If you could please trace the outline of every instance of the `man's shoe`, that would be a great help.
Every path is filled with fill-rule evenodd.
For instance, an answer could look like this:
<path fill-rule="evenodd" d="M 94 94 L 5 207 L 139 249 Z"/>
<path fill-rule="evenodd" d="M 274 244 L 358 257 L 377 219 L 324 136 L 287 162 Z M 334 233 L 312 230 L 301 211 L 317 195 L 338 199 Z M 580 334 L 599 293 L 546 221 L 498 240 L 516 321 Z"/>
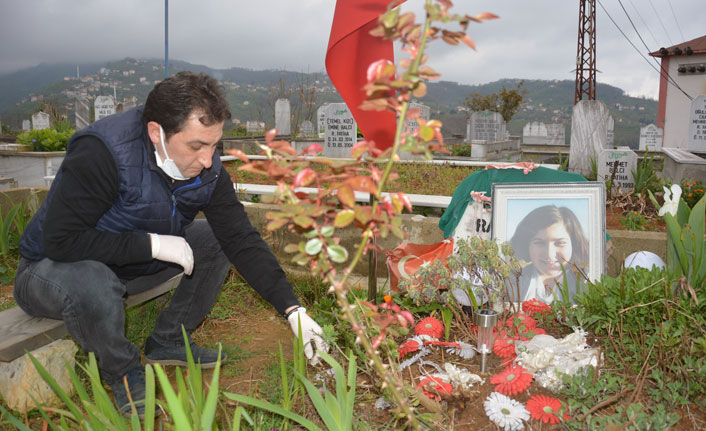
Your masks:
<path fill-rule="evenodd" d="M 145 342 L 144 346 L 145 360 L 147 363 L 154 364 L 180 366 L 188 366 L 186 350 L 185 346 L 170 347 L 161 345 L 149 336 Z M 197 346 L 192 340 L 190 347 L 193 357 L 195 363 L 203 369 L 214 368 L 218 360 L 218 351 L 204 348 Z M 221 351 L 221 365 L 227 360 L 227 355 Z"/>
<path fill-rule="evenodd" d="M 125 384 L 127 380 L 127 386 L 132 400 L 140 419 L 144 419 L 145 409 L 145 399 L 146 395 L 144 367 L 139 366 L 129 370 L 127 374 L 120 380 L 110 385 L 114 396 L 116 406 L 121 414 L 127 417 L 131 417 L 132 413 L 132 407 L 129 400 Z M 155 409 L 155 416 L 159 416 L 160 411 Z"/>

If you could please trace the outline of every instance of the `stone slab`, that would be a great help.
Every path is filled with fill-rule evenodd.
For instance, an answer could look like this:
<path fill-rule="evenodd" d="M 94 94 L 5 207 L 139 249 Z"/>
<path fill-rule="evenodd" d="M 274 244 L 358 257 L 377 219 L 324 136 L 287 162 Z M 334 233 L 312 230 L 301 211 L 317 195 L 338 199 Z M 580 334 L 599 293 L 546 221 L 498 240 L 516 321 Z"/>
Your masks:
<path fill-rule="evenodd" d="M 588 177 L 591 173 L 591 160 L 595 161 L 602 150 L 607 148 L 608 138 L 608 124 L 609 112 L 607 106 L 602 102 L 594 100 L 581 100 L 574 106 L 572 115 L 570 149 L 569 170 Z"/>

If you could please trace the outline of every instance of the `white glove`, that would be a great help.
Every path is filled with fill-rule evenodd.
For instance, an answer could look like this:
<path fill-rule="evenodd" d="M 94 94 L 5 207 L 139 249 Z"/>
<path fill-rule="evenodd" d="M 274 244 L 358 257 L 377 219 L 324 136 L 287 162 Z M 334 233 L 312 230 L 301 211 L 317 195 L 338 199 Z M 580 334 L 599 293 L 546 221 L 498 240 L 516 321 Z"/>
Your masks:
<path fill-rule="evenodd" d="M 323 333 L 322 329 L 311 317 L 307 315 L 305 307 L 299 307 L 288 316 L 288 320 L 295 336 L 298 336 L 299 330 L 299 322 L 301 322 L 301 329 L 305 355 L 310 361 L 311 365 L 317 365 L 321 357 L 313 351 L 312 344 L 314 344 L 317 350 L 328 352 L 329 348 L 328 344 L 324 341 L 321 335 Z"/>
<path fill-rule="evenodd" d="M 182 266 L 186 275 L 190 275 L 193 269 L 194 263 L 193 253 L 189 245 L 184 238 L 178 236 L 154 234 L 150 233 L 152 253 L 152 258 L 178 264 Z"/>

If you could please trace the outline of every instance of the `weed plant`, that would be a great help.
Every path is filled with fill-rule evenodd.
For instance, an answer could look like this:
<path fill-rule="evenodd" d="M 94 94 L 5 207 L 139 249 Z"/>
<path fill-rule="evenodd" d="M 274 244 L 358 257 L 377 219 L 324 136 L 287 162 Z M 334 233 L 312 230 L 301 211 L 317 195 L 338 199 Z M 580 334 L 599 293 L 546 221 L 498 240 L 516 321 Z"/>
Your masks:
<path fill-rule="evenodd" d="M 693 208 L 700 199 L 704 196 L 705 192 L 704 186 L 701 180 L 692 180 L 686 179 L 681 182 L 682 193 L 682 197 L 689 207 Z"/>
<path fill-rule="evenodd" d="M 619 220 L 624 229 L 631 231 L 642 231 L 646 230 L 647 219 L 643 215 L 636 211 L 629 211 L 625 216 L 621 216 Z"/>
<path fill-rule="evenodd" d="M 633 195 L 639 196 L 649 191 L 653 193 L 661 190 L 662 181 L 656 174 L 657 170 L 655 166 L 654 155 L 650 155 L 648 150 L 646 151 L 642 160 L 637 164 L 636 169 L 631 171 L 634 181 Z"/>

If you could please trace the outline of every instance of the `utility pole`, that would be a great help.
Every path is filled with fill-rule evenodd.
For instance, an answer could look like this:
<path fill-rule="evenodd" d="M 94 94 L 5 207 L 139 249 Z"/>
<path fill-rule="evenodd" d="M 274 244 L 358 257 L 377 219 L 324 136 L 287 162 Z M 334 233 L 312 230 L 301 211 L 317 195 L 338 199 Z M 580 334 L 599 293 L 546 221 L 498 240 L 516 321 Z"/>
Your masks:
<path fill-rule="evenodd" d="M 580 4 L 579 13 L 579 20 L 575 85 L 575 96 L 574 105 L 582 100 L 596 100 L 596 7 L 595 0 L 579 0 Z"/>

